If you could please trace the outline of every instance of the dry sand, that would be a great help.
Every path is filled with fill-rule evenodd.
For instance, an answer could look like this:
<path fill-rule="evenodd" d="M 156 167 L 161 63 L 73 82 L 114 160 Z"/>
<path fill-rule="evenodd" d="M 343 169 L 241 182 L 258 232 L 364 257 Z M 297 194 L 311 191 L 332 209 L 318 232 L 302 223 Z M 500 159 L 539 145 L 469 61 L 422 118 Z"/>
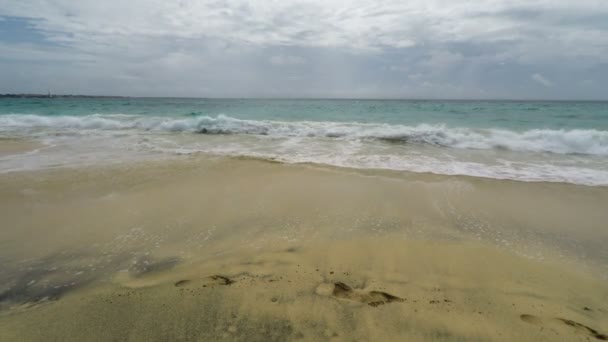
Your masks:
<path fill-rule="evenodd" d="M 287 165 L 248 159 L 196 158 L 179 161 L 146 163 L 115 167 L 11 173 L 0 175 L 0 217 L 0 341 L 178 341 L 241 340 L 248 341 L 459 340 L 582 341 L 608 339 L 608 247 L 607 213 L 608 189 L 560 184 L 514 182 L 417 174 L 337 169 L 306 165 Z"/>

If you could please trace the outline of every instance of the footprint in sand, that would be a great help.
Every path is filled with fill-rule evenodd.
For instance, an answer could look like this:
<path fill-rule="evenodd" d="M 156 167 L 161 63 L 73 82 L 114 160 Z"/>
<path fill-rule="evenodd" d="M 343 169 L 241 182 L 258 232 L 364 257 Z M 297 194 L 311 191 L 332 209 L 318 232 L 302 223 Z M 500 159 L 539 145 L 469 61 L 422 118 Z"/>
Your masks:
<path fill-rule="evenodd" d="M 603 334 L 594 329 L 582 324 L 568 319 L 560 318 L 551 318 L 547 319 L 528 314 L 523 314 L 519 316 L 521 320 L 527 323 L 542 327 L 550 328 L 557 332 L 557 331 L 566 329 L 570 331 L 596 338 L 596 339 L 601 340 L 608 341 L 608 335 Z"/>
<path fill-rule="evenodd" d="M 317 295 L 332 296 L 336 298 L 349 300 L 366 304 L 375 307 L 389 303 L 396 302 L 402 302 L 405 300 L 385 292 L 377 291 L 367 291 L 359 289 L 354 289 L 342 282 L 338 282 L 334 283 L 324 283 L 319 285 L 316 290 Z"/>
<path fill-rule="evenodd" d="M 180 280 L 176 282 L 175 282 L 174 286 L 177 287 L 182 287 L 187 285 L 187 284 L 191 282 L 191 280 L 186 279 L 184 280 Z"/>
<path fill-rule="evenodd" d="M 219 275 L 215 275 L 208 277 L 204 278 L 203 285 L 203 287 L 211 286 L 224 285 L 230 285 L 234 283 L 235 283 L 235 281 L 227 277 Z M 188 279 L 184 279 L 176 282 L 174 284 L 175 287 L 183 287 L 188 285 L 193 281 Z"/>

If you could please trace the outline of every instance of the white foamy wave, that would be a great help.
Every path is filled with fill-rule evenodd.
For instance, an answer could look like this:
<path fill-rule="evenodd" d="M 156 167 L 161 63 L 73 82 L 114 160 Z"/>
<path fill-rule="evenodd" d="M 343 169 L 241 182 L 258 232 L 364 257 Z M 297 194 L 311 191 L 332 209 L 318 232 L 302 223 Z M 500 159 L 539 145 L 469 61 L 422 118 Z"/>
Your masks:
<path fill-rule="evenodd" d="M 560 154 L 580 154 L 608 156 L 608 131 L 585 129 L 562 130 L 536 129 L 521 132 L 502 129 L 492 129 L 458 128 L 435 125 L 422 124 L 414 126 L 350 122 L 328 122 L 306 121 L 289 122 L 264 120 L 244 120 L 222 115 L 216 117 L 204 116 L 183 118 L 152 116 L 122 115 L 54 116 L 24 115 L 15 114 L 0 116 L 0 132 L 24 132 L 46 130 L 102 130 L 106 131 L 123 130 L 136 130 L 154 132 L 183 132 L 209 134 L 239 134 L 281 137 L 302 137 L 364 140 L 368 139 L 379 140 L 391 143 L 414 143 L 462 149 L 502 149 L 527 152 L 548 152 Z"/>

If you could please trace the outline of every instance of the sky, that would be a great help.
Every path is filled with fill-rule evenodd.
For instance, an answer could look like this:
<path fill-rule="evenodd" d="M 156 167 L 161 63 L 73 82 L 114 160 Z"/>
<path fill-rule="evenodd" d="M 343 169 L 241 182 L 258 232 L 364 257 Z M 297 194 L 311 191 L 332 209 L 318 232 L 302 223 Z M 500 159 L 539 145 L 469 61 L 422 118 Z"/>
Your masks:
<path fill-rule="evenodd" d="M 587 99 L 608 100 L 608 0 L 462 0 L 335 0 L 212 0 L 0 0 L 0 93 L 42 93 L 106 95 L 199 97 L 249 97 L 511 99 Z"/>

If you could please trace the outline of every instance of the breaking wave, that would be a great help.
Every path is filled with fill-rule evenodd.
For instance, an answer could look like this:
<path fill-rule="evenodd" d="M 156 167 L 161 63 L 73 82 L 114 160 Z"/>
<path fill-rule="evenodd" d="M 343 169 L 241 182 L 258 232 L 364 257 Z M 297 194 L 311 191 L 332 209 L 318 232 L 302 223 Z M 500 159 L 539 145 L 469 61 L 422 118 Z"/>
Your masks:
<path fill-rule="evenodd" d="M 411 143 L 463 149 L 502 149 L 527 152 L 547 152 L 561 154 L 578 154 L 608 156 L 608 131 L 589 129 L 556 130 L 548 129 L 534 129 L 523 131 L 516 131 L 501 129 L 486 129 L 422 124 L 413 126 L 349 122 L 338 122 L 249 120 L 239 119 L 223 115 L 182 118 L 171 117 L 127 115 L 46 116 L 19 114 L 0 115 L 0 132 L 61 131 L 102 130 L 106 131 L 121 130 L 135 130 L 153 132 L 179 132 L 209 134 L 235 134 L 260 135 L 278 137 L 303 137 L 337 139 L 377 140 L 389 143 Z"/>

